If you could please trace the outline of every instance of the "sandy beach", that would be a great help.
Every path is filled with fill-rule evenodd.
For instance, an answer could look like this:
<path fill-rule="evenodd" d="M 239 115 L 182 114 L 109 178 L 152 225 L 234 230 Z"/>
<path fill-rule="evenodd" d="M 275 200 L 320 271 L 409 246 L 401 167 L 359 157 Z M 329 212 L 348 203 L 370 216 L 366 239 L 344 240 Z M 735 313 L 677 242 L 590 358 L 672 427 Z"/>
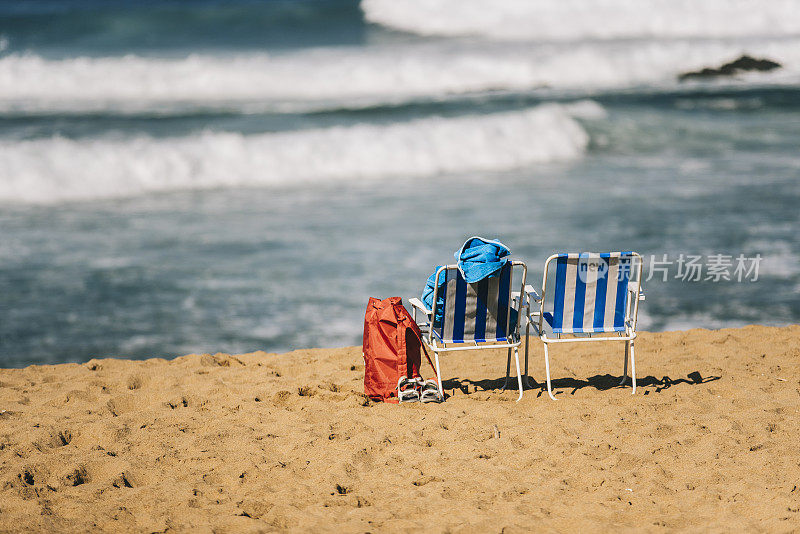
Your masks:
<path fill-rule="evenodd" d="M 491 390 L 503 382 L 505 354 L 446 356 L 441 363 L 449 400 L 442 404 L 387 405 L 370 403 L 362 395 L 363 364 L 360 347 L 295 351 L 287 354 L 191 355 L 171 360 L 101 359 L 85 363 L 0 370 L 0 531 L 240 532 L 244 531 L 443 532 L 603 531 L 715 531 L 787 532 L 800 530 L 800 460 L 798 410 L 800 406 L 800 326 L 642 333 L 636 345 L 640 390 L 613 387 L 622 372 L 622 344 L 556 347 L 552 359 L 558 403 L 542 395 L 543 365 L 540 342 L 531 341 L 531 376 L 539 383 L 515 404 L 515 392 Z"/>

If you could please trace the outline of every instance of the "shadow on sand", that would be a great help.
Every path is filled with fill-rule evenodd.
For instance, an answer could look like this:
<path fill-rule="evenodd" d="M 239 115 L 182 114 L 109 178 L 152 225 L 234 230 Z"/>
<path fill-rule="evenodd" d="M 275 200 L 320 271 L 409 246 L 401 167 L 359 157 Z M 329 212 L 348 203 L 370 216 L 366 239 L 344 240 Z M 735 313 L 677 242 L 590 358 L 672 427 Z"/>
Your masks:
<path fill-rule="evenodd" d="M 601 391 L 619 387 L 622 376 L 605 374 L 592 376 L 585 379 L 569 378 L 560 378 L 551 380 L 554 395 L 568 392 L 573 395 L 580 389 L 591 387 Z M 653 376 L 637 377 L 637 387 L 654 387 L 654 389 L 644 389 L 645 396 L 651 392 L 657 393 L 679 384 L 697 385 L 721 379 L 721 376 L 711 376 L 703 377 L 697 370 L 688 374 L 686 378 L 673 379 L 668 376 L 664 376 L 660 379 Z M 455 378 L 444 380 L 442 384 L 445 391 L 449 390 L 458 389 L 464 394 L 468 395 L 472 393 L 503 388 L 505 377 L 496 379 L 474 380 Z M 541 396 L 546 390 L 546 384 L 543 380 L 541 383 L 530 377 L 525 385 L 525 376 L 523 376 L 524 390 L 539 389 L 537 396 Z M 508 383 L 508 389 L 517 390 L 516 377 L 512 376 Z M 630 377 L 624 387 L 630 388 Z"/>

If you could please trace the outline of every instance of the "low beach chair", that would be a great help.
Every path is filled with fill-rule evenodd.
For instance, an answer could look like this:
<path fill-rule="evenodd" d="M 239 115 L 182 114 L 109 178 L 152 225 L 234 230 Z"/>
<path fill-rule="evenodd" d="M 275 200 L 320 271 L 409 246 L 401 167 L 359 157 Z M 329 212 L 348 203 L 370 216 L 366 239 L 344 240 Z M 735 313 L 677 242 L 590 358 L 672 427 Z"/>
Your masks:
<path fill-rule="evenodd" d="M 527 363 L 528 351 L 527 337 L 532 326 L 543 343 L 548 395 L 555 400 L 552 390 L 549 366 L 548 345 L 552 343 L 615 341 L 625 341 L 625 356 L 623 374 L 620 386 L 624 385 L 627 379 L 628 359 L 631 363 L 632 395 L 636 390 L 634 347 L 639 301 L 645 299 L 641 288 L 642 260 L 637 252 L 612 252 L 608 253 L 553 254 L 545 262 L 541 296 L 530 286 L 526 286 L 524 300 L 527 314 L 525 358 Z M 545 298 L 548 294 L 550 264 L 555 262 L 555 269 L 551 302 Z M 530 312 L 531 303 L 538 304 L 538 310 Z M 547 336 L 546 329 L 551 330 L 551 336 Z"/>
<path fill-rule="evenodd" d="M 511 289 L 515 272 L 521 271 L 521 290 L 525 287 L 527 268 L 522 261 L 509 261 L 496 275 L 472 284 L 467 283 L 456 265 L 442 266 L 436 271 L 432 310 L 430 310 L 417 298 L 408 299 L 417 321 L 417 310 L 423 313 L 424 319 L 417 322 L 425 335 L 423 341 L 434 354 L 439 390 L 443 395 L 439 358 L 439 352 L 508 348 L 508 354 L 505 389 L 509 379 L 511 351 L 513 350 L 516 361 L 517 380 L 519 389 L 518 401 L 522 398 L 523 390 L 519 359 L 521 313 L 515 313 Z M 439 303 L 440 281 L 443 281 L 444 304 Z M 436 316 L 441 316 L 441 320 L 435 321 Z"/>

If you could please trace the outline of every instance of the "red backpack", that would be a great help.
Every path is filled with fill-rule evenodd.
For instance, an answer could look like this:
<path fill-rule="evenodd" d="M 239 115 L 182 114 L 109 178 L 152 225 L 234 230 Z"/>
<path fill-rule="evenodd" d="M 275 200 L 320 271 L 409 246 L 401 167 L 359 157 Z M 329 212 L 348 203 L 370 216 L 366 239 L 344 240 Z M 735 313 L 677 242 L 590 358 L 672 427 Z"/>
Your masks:
<path fill-rule="evenodd" d="M 364 385 L 366 394 L 371 400 L 397 403 L 397 387 L 400 377 L 420 378 L 421 352 L 424 352 L 433 369 L 433 365 L 424 347 L 420 330 L 409 313 L 403 305 L 400 297 L 392 297 L 382 300 L 373 297 L 369 299 L 364 319 L 363 354 L 365 365 Z"/>

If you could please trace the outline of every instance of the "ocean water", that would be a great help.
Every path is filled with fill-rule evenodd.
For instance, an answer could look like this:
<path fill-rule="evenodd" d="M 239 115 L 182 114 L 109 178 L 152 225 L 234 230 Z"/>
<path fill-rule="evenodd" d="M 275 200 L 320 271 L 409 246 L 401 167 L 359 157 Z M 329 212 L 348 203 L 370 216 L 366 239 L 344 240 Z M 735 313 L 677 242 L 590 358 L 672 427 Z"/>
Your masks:
<path fill-rule="evenodd" d="M 0 367 L 80 361 L 96 357 L 172 357 L 192 352 L 274 351 L 359 344 L 367 297 L 418 296 L 429 273 L 473 234 L 503 240 L 529 267 L 529 282 L 540 287 L 544 259 L 556 251 L 638 250 L 646 259 L 673 262 L 644 284 L 648 296 L 640 311 L 640 327 L 649 330 L 797 323 L 800 311 L 800 2 L 732 0 L 624 2 L 502 0 L 491 5 L 475 1 L 303 0 L 263 1 L 76 1 L 0 2 Z M 708 280 L 679 279 L 677 259 L 698 256 L 706 269 L 716 255 L 759 259 L 757 279 Z M 778 61 L 780 70 L 703 81 L 679 82 L 680 73 L 720 65 L 744 54 Z"/>

